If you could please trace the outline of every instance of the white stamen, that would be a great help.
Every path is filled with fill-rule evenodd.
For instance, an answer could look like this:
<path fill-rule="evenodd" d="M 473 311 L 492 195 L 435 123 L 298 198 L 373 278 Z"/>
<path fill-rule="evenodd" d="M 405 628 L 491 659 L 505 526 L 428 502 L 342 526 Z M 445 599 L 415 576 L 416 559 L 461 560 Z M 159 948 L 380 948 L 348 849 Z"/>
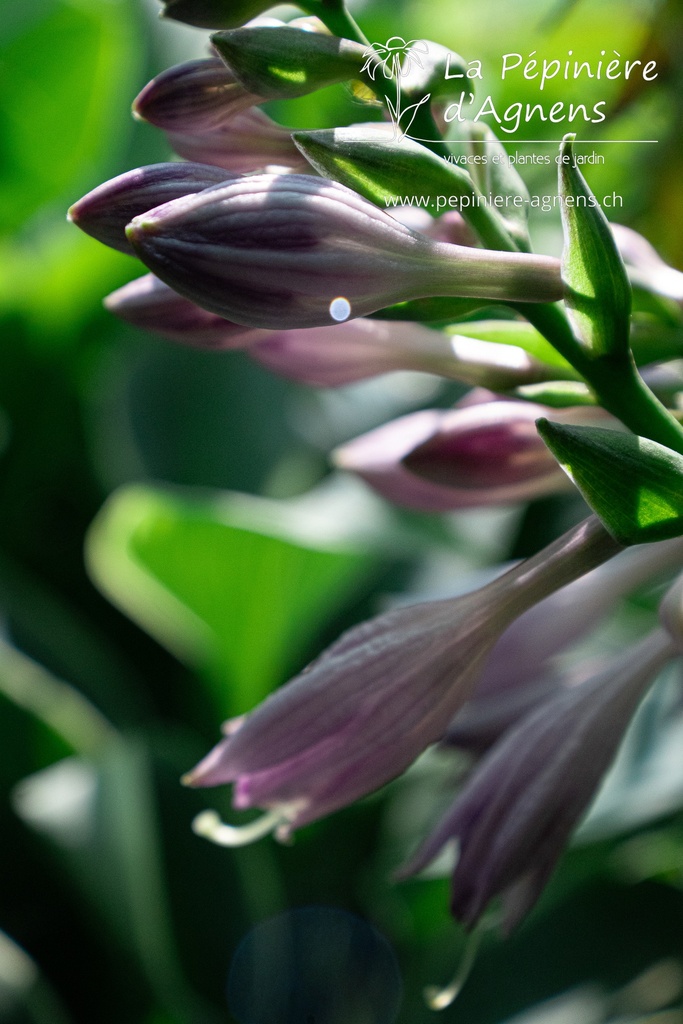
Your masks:
<path fill-rule="evenodd" d="M 475 962 L 483 929 L 479 928 L 472 933 L 468 940 L 461 960 L 453 980 L 446 987 L 441 989 L 437 986 L 427 986 L 423 993 L 426 1004 L 431 1010 L 440 1011 L 450 1006 L 459 995 L 470 974 Z"/>
<path fill-rule="evenodd" d="M 269 811 L 248 824 L 241 826 L 232 826 L 223 822 L 217 812 L 212 810 L 206 810 L 195 817 L 192 823 L 192 828 L 195 833 L 221 846 L 228 847 L 238 847 L 247 845 L 271 833 L 286 820 L 281 811 Z"/>

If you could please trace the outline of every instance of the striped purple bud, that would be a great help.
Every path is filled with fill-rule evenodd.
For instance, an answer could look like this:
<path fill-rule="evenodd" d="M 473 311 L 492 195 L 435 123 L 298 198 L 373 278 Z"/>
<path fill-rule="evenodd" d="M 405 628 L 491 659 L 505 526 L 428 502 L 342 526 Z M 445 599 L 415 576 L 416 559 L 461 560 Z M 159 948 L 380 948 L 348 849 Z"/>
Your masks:
<path fill-rule="evenodd" d="M 199 133 L 168 131 L 167 136 L 169 143 L 175 152 L 189 160 L 215 165 L 235 174 L 257 171 L 273 165 L 301 171 L 308 169 L 309 165 L 291 140 L 290 132 L 272 120 L 258 108 L 254 107 L 236 114 L 225 124 L 217 128 Z"/>
<path fill-rule="evenodd" d="M 222 169 L 204 164 L 169 162 L 138 168 L 124 173 L 100 185 L 70 207 L 67 218 L 86 233 L 107 245 L 130 255 L 135 254 L 125 235 L 125 227 L 135 217 L 168 201 L 195 193 L 225 181 L 227 174 Z"/>
<path fill-rule="evenodd" d="M 197 306 L 165 285 L 150 273 L 121 287 L 106 298 L 104 304 L 108 311 L 122 320 L 136 327 L 153 332 L 171 340 L 194 347 L 213 350 L 243 348 L 268 336 L 269 332 L 254 329 L 232 323 Z"/>
<path fill-rule="evenodd" d="M 563 294 L 558 261 L 549 257 L 481 250 L 436 242 L 412 231 L 343 185 L 302 175 L 268 175 L 250 176 L 165 205 L 133 220 L 126 232 L 140 259 L 170 286 L 202 306 L 236 322 L 273 329 L 321 326 L 374 312 L 398 301 L 427 296 L 446 295 L 535 302 L 553 301 Z"/>
<path fill-rule="evenodd" d="M 534 421 L 544 414 L 558 418 L 558 412 L 532 403 L 509 401 L 488 401 L 448 410 L 424 410 L 388 423 L 342 446 L 332 456 L 337 467 L 356 473 L 383 496 L 398 504 L 427 511 L 443 511 L 524 501 L 565 489 L 569 486 L 566 477 L 537 434 Z M 572 410 L 572 416 L 592 415 L 594 410 Z"/>
<path fill-rule="evenodd" d="M 249 92 L 239 83 L 230 69 L 217 56 L 185 62 L 169 68 L 150 81 L 137 96 L 133 104 L 133 114 L 138 118 L 170 132 L 198 134 L 219 129 L 239 112 L 262 101 L 261 97 L 256 96 Z"/>

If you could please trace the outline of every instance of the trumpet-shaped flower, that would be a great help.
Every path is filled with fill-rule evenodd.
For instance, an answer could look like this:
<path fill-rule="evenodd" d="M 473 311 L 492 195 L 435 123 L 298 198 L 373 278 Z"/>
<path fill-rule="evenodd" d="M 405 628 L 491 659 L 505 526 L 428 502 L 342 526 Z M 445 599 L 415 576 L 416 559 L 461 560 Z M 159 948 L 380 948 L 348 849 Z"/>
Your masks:
<path fill-rule="evenodd" d="M 658 670 L 678 652 L 675 645 L 663 630 L 657 629 L 638 645 L 616 658 L 607 669 L 580 685 L 562 690 L 508 732 L 477 766 L 456 801 L 399 876 L 403 878 L 423 869 L 448 842 L 457 842 L 457 859 L 452 881 L 452 909 L 454 916 L 468 927 L 474 926 L 492 899 L 502 897 L 503 926 L 507 933 L 528 913 L 542 891 L 572 831 L 589 804 L 613 758 L 635 710 Z"/>
<path fill-rule="evenodd" d="M 226 736 L 185 779 L 192 786 L 210 786 L 235 782 L 234 805 L 238 808 L 262 807 L 269 812 L 262 825 L 247 826 L 247 837 L 276 828 L 279 837 L 287 837 L 293 830 L 367 794 L 401 773 L 423 750 L 443 735 L 450 720 L 471 692 L 485 658 L 499 635 L 516 616 L 557 588 L 613 555 L 620 548 L 593 516 L 536 555 L 478 591 L 458 598 L 426 603 L 391 611 L 350 630 L 289 684 L 274 693 L 254 712 L 228 726 Z M 239 832 L 202 817 L 198 829 L 226 845 L 241 841 Z"/>
<path fill-rule="evenodd" d="M 560 297 L 562 290 L 558 261 L 548 257 L 482 250 L 436 242 L 409 230 L 386 213 L 340 184 L 308 176 L 263 174 L 245 177 L 168 204 L 134 219 L 127 229 L 128 238 L 144 263 L 165 282 L 201 306 L 238 323 L 273 329 L 320 326 L 373 312 L 398 301 L 425 296 L 448 295 L 526 301 L 549 301 Z"/>

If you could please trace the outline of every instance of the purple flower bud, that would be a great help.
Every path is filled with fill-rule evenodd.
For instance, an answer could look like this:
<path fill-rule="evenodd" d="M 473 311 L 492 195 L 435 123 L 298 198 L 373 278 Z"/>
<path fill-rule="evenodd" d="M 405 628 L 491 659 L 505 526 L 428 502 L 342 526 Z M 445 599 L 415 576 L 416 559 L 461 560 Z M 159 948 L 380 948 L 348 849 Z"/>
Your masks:
<path fill-rule="evenodd" d="M 355 472 L 383 496 L 396 503 L 428 511 L 441 511 L 529 500 L 540 495 L 554 493 L 567 487 L 563 472 L 536 432 L 535 421 L 544 414 L 558 419 L 558 413 L 530 403 L 510 401 L 488 401 L 446 411 L 428 410 L 412 414 L 386 424 L 346 444 L 333 453 L 333 461 L 338 468 Z"/>
<path fill-rule="evenodd" d="M 249 716 L 229 724 L 227 737 L 186 777 L 186 783 L 203 787 L 235 782 L 234 805 L 238 808 L 262 807 L 269 812 L 262 828 L 268 831 L 277 825 L 280 837 L 376 789 L 403 771 L 425 748 L 442 736 L 450 719 L 469 694 L 486 655 L 502 630 L 520 613 L 564 583 L 611 556 L 620 548 L 593 516 L 535 556 L 478 591 L 462 597 L 400 608 L 351 629 L 290 683 L 273 694 Z M 202 818 L 198 828 L 218 841 L 230 846 L 241 841 L 240 833 Z M 255 832 L 248 826 L 249 839 Z"/>
<path fill-rule="evenodd" d="M 320 326 L 373 312 L 395 302 L 423 296 L 448 295 L 529 301 L 550 301 L 560 297 L 562 289 L 558 261 L 548 257 L 481 250 L 435 242 L 413 232 L 348 188 L 327 180 L 298 175 L 261 175 L 246 177 L 166 205 L 133 220 L 126 232 L 141 260 L 166 283 L 199 304 L 233 321 L 273 329 Z"/>
<path fill-rule="evenodd" d="M 70 207 L 67 218 L 86 233 L 115 249 L 133 255 L 133 250 L 125 235 L 126 225 L 136 216 L 173 199 L 184 197 L 225 181 L 227 176 L 224 170 L 204 164 L 169 162 L 138 168 L 124 173 L 100 185 Z"/>
<path fill-rule="evenodd" d="M 641 235 L 632 229 L 618 224 L 611 224 L 610 226 L 622 258 L 629 271 L 629 276 L 633 284 L 638 285 L 665 297 L 670 298 L 679 303 L 683 303 L 683 273 L 669 266 L 660 256 L 651 244 Z"/>
<path fill-rule="evenodd" d="M 457 842 L 457 861 L 452 880 L 452 913 L 467 926 L 474 926 L 493 897 L 502 896 L 504 931 L 510 932 L 533 906 L 552 872 L 571 833 L 593 797 L 616 752 L 628 724 L 653 677 L 678 651 L 663 630 L 657 630 L 636 646 L 612 661 L 605 671 L 576 687 L 561 690 L 508 733 L 476 768 L 449 811 L 399 875 L 404 878 L 424 868 L 449 841 Z"/>
<path fill-rule="evenodd" d="M 269 332 L 234 324 L 197 306 L 175 292 L 152 275 L 148 274 L 129 283 L 110 294 L 103 302 L 108 311 L 125 321 L 139 328 L 149 330 L 169 339 L 202 349 L 226 349 L 243 348 L 268 336 Z"/>
<path fill-rule="evenodd" d="M 189 61 L 166 70 L 149 82 L 134 100 L 133 113 L 138 118 L 170 132 L 196 134 L 221 128 L 235 115 L 246 108 L 262 102 L 262 98 L 249 93 L 237 80 L 231 70 L 217 57 Z"/>
<path fill-rule="evenodd" d="M 167 138 L 174 151 L 186 159 L 215 165 L 235 174 L 239 174 L 261 170 L 272 165 L 298 170 L 304 170 L 310 167 L 292 141 L 290 131 L 277 124 L 258 108 L 251 108 L 236 115 L 226 124 L 218 128 L 200 133 L 167 132 Z"/>
<path fill-rule="evenodd" d="M 407 321 L 395 322 L 359 318 L 334 326 L 285 331 L 272 334 L 265 340 L 250 348 L 249 355 L 270 370 L 283 376 L 317 387 L 336 387 L 395 370 L 412 370 L 432 373 L 469 383 L 500 387 L 512 387 L 534 375 L 534 362 L 519 348 L 444 334 Z"/>

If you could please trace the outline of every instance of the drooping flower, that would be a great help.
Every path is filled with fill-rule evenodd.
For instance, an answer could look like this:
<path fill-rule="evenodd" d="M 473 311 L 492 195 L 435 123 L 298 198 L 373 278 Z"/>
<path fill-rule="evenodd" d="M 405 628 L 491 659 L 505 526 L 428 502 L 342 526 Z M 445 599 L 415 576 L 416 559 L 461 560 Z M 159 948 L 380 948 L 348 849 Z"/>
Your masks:
<path fill-rule="evenodd" d="M 235 324 L 203 309 L 178 294 L 150 273 L 126 284 L 105 298 L 104 306 L 114 315 L 133 326 L 153 332 L 171 340 L 202 349 L 229 349 L 242 348 L 268 337 L 270 332 Z"/>
<path fill-rule="evenodd" d="M 510 932 L 534 905 L 552 873 L 570 835 L 592 799 L 617 750 L 626 728 L 657 671 L 678 652 L 675 645 L 664 631 L 658 628 L 640 643 L 612 661 L 607 669 L 580 685 L 563 689 L 509 731 L 477 766 L 450 809 L 398 876 L 405 878 L 425 868 L 447 843 L 456 842 L 456 864 L 452 879 L 452 912 L 468 929 L 475 925 L 493 898 L 501 897 L 504 931 Z"/>
<path fill-rule="evenodd" d="M 374 312 L 395 302 L 423 296 L 446 295 L 527 301 L 551 301 L 562 295 L 558 260 L 519 253 L 496 252 L 435 242 L 408 229 L 345 186 L 309 176 L 264 174 L 245 177 L 165 205 L 134 219 L 127 229 L 128 238 L 144 263 L 166 283 L 201 306 L 234 321 L 275 330 L 319 326 Z"/>
<path fill-rule="evenodd" d="M 348 631 L 303 672 L 244 718 L 228 724 L 226 736 L 184 780 L 194 786 L 211 786 L 235 782 L 234 807 L 260 807 L 269 812 L 262 825 L 247 826 L 246 838 L 275 829 L 280 837 L 367 794 L 401 773 L 424 749 L 443 735 L 451 718 L 471 692 L 482 664 L 496 639 L 515 617 L 558 587 L 612 556 L 620 548 L 593 516 L 536 555 L 478 591 L 462 597 L 406 607 L 387 613 Z M 227 846 L 242 841 L 239 831 L 202 816 L 197 829 Z"/>
<path fill-rule="evenodd" d="M 225 170 L 207 164 L 168 162 L 133 169 L 103 183 L 72 205 L 67 214 L 69 220 L 90 236 L 115 249 L 133 255 L 133 250 L 126 237 L 125 228 L 134 217 L 171 200 L 189 195 L 225 181 L 229 176 Z"/>

